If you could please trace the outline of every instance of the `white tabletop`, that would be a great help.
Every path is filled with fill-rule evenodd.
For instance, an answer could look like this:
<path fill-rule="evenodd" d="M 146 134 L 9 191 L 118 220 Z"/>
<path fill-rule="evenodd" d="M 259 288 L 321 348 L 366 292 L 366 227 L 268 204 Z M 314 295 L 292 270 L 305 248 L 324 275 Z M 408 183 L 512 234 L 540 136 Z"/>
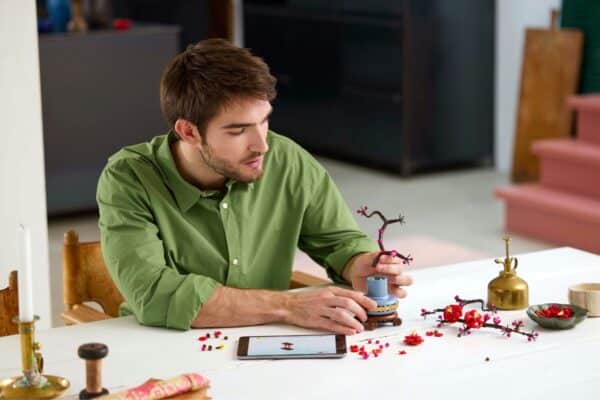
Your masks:
<path fill-rule="evenodd" d="M 111 351 L 103 364 L 103 385 L 112 391 L 138 385 L 151 377 L 167 378 L 186 372 L 199 372 L 211 380 L 210 395 L 216 399 L 365 399 L 375 395 L 381 398 L 401 396 L 406 399 L 438 399 L 443 397 L 461 399 L 558 399 L 570 396 L 580 399 L 596 398 L 600 392 L 600 318 L 588 318 L 574 329 L 565 331 L 539 330 L 540 338 L 532 344 L 518 334 L 509 339 L 492 329 L 475 330 L 470 336 L 457 338 L 457 327 L 449 326 L 440 329 L 445 335 L 439 338 L 425 336 L 425 331 L 435 329 L 435 317 L 420 318 L 420 308 L 439 308 L 452 303 L 455 294 L 465 298 L 486 298 L 487 282 L 498 274 L 499 266 L 488 259 L 479 261 L 413 271 L 415 283 L 409 290 L 409 296 L 401 302 L 399 311 L 404 323 L 398 327 L 390 326 L 346 338 L 349 346 L 371 337 L 389 336 L 383 340 L 391 344 L 378 358 L 360 359 L 357 354 L 350 353 L 343 359 L 323 360 L 238 361 L 235 357 L 236 338 L 246 335 L 305 334 L 315 331 L 281 325 L 220 329 L 228 338 L 225 349 L 201 352 L 198 337 L 215 329 L 206 329 L 181 332 L 139 326 L 131 317 L 69 327 L 55 328 L 37 333 L 46 364 L 45 373 L 64 376 L 72 382 L 68 395 L 77 394 L 85 385 L 84 364 L 77 356 L 77 346 L 87 342 L 105 342 Z M 529 283 L 531 304 L 551 302 L 567 302 L 567 286 L 581 282 L 600 282 L 600 256 L 569 248 L 560 248 L 519 256 L 519 275 Z M 20 350 L 17 336 L 0 338 L 0 377 L 14 376 L 20 373 Z M 514 319 L 525 319 L 526 329 L 536 326 L 523 311 L 499 312 L 504 322 Z M 418 348 L 402 345 L 403 336 L 415 330 L 426 339 Z M 407 355 L 398 355 L 398 350 L 407 350 Z"/>

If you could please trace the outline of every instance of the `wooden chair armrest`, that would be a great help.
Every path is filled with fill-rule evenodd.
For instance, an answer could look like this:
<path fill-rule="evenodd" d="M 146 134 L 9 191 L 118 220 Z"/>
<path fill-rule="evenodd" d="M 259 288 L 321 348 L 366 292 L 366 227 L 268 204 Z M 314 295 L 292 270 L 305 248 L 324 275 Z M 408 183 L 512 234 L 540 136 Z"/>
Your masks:
<path fill-rule="evenodd" d="M 100 311 L 83 304 L 73 306 L 72 310 L 65 310 L 61 315 L 62 318 L 67 325 L 71 325 L 104 320 L 112 319 L 112 317 Z"/>
<path fill-rule="evenodd" d="M 310 286 L 315 286 L 328 285 L 332 283 L 331 281 L 317 277 L 313 275 L 304 272 L 298 271 L 294 271 L 293 270 L 289 288 L 292 289 L 300 288 Z"/>

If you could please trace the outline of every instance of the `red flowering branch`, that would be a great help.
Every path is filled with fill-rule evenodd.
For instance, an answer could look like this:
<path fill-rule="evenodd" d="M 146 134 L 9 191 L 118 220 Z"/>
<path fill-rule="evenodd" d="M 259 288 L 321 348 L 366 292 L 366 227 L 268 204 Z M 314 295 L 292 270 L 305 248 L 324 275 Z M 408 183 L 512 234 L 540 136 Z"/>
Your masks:
<path fill-rule="evenodd" d="M 479 303 L 482 311 L 487 311 L 491 312 L 495 314 L 497 312 L 494 305 L 488 305 L 486 309 L 484 300 L 478 299 L 468 300 L 460 298 L 457 294 L 454 299 L 458 304 L 446 307 L 442 309 L 435 309 L 430 311 L 423 309 L 421 311 L 421 316 L 425 316 L 438 313 L 443 312 L 447 309 L 447 307 L 451 307 L 458 306 L 462 313 L 462 308 L 466 305 L 472 304 Z"/>
<path fill-rule="evenodd" d="M 464 325 L 458 329 L 458 337 L 471 334 L 473 329 L 488 328 L 499 329 L 507 337 L 511 337 L 512 334 L 518 334 L 527 337 L 529 342 L 534 340 L 540 335 L 533 330 L 527 332 L 522 330 L 524 324 L 523 320 L 518 320 L 514 321 L 510 324 L 503 325 L 501 320 L 497 313 L 496 309 L 492 306 L 488 308 L 484 307 L 484 301 L 480 299 L 470 300 L 462 300 L 459 296 L 455 296 L 455 300 L 458 304 L 451 304 L 442 309 L 436 309 L 431 311 L 424 309 L 421 310 L 421 314 L 425 319 L 428 315 L 442 313 L 438 317 L 438 327 L 442 327 L 445 324 L 450 324 L 458 322 Z M 482 311 L 487 311 L 483 315 L 474 309 L 463 312 L 464 305 L 479 303 Z"/>
<path fill-rule="evenodd" d="M 366 205 L 357 210 L 357 214 L 370 218 L 375 215 L 379 216 L 383 223 L 381 227 L 378 231 L 378 243 L 380 250 L 380 252 L 373 262 L 373 266 L 376 266 L 381 256 L 386 255 L 390 255 L 393 257 L 398 257 L 402 259 L 404 264 L 409 264 L 413 259 L 409 254 L 406 256 L 403 255 L 396 250 L 385 250 L 383 242 L 383 237 L 385 230 L 387 226 L 396 223 L 404 224 L 404 218 L 401 214 L 397 219 L 387 219 L 381 212 L 376 210 L 369 213 L 367 212 L 368 208 Z"/>

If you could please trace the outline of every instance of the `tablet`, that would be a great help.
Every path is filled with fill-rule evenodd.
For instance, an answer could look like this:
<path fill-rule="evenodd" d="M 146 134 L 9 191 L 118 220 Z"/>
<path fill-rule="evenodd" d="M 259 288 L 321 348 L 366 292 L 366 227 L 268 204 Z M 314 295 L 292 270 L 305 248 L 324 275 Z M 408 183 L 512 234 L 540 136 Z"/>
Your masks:
<path fill-rule="evenodd" d="M 240 359 L 292 359 L 315 358 L 340 358 L 346 355 L 346 340 L 345 335 L 324 334 L 322 335 L 293 335 L 271 336 L 244 336 L 239 338 L 237 356 Z"/>

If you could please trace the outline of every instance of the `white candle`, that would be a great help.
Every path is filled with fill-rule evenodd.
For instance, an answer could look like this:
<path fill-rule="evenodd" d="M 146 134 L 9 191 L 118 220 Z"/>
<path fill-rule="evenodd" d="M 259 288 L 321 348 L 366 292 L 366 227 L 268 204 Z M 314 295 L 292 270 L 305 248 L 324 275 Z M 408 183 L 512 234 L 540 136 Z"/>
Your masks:
<path fill-rule="evenodd" d="M 34 320 L 33 303 L 33 288 L 32 275 L 31 252 L 31 242 L 29 230 L 24 225 L 19 225 L 18 232 L 19 267 L 18 273 L 19 291 L 19 319 L 23 322 L 30 322 Z"/>

